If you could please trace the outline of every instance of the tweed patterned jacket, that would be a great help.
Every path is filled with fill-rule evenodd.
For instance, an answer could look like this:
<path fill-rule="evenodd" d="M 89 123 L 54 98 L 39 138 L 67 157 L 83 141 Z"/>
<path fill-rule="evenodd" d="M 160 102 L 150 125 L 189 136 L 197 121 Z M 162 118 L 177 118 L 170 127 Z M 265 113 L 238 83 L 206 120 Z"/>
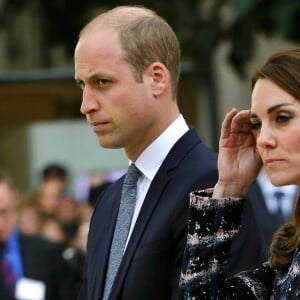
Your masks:
<path fill-rule="evenodd" d="M 224 271 L 228 258 L 231 242 L 238 232 L 241 224 L 241 213 L 245 199 L 236 197 L 215 199 L 211 198 L 213 189 L 203 190 L 190 193 L 190 211 L 187 242 L 185 250 L 181 275 L 180 279 L 179 300 L 218 300 L 234 300 L 261 299 L 284 300 L 300 299 L 300 247 L 295 251 L 293 260 L 291 266 L 286 271 L 275 271 L 270 268 L 268 262 L 262 264 L 259 268 L 241 272 L 230 278 L 225 278 Z"/>

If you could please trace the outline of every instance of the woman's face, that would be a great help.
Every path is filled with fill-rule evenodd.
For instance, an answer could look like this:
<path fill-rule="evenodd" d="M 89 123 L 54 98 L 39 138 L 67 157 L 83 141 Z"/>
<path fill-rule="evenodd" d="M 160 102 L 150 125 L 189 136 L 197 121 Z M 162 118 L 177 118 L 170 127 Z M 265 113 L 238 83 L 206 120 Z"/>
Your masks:
<path fill-rule="evenodd" d="M 76 47 L 75 54 L 75 78 L 82 90 L 82 101 L 81 110 L 82 114 L 86 115 L 87 119 L 98 138 L 100 145 L 106 148 L 125 148 L 126 153 L 129 158 L 134 161 L 138 156 L 154 139 L 162 124 L 158 121 L 157 114 L 160 108 L 160 102 L 156 100 L 153 94 L 153 79 L 150 73 L 145 71 L 142 82 L 137 81 L 136 77 L 131 67 L 125 59 L 122 47 L 120 44 L 119 37 L 116 31 L 103 29 L 86 33 L 81 37 Z"/>
<path fill-rule="evenodd" d="M 282 89 L 269 79 L 261 78 L 256 83 L 252 93 L 251 106 L 251 122 L 253 126 L 253 131 L 256 138 L 258 151 L 263 161 L 264 166 L 271 180 L 272 184 L 278 186 L 292 184 L 300 185 L 300 99 L 297 99 Z"/>

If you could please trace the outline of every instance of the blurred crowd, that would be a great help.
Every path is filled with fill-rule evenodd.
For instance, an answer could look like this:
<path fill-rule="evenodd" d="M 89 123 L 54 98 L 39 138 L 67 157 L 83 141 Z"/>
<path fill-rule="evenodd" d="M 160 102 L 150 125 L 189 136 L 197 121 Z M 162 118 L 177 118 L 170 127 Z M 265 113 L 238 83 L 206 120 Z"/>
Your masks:
<path fill-rule="evenodd" d="M 122 175 L 122 171 L 117 172 L 113 175 L 100 172 L 92 172 L 77 178 L 75 185 L 78 188 L 73 188 L 73 193 L 70 187 L 70 175 L 66 167 L 56 163 L 45 166 L 42 171 L 39 182 L 36 188 L 29 196 L 20 195 L 16 186 L 17 195 L 17 204 L 15 208 L 9 200 L 1 202 L 0 209 L 2 215 L 11 207 L 15 209 L 16 215 L 16 227 L 21 236 L 28 236 L 37 237 L 42 240 L 47 240 L 50 245 L 56 244 L 61 246 L 61 250 L 60 255 L 66 271 L 64 278 L 67 274 L 67 284 L 63 287 L 69 291 L 61 298 L 65 300 L 75 300 L 77 296 L 82 280 L 90 218 L 92 214 L 94 206 L 102 191 L 114 180 Z M 8 233 L 2 237 L 0 231 L 0 244 L 6 242 L 8 248 L 14 238 L 14 225 L 12 225 L 7 229 Z M 22 257 L 25 252 L 21 249 L 20 253 L 17 252 L 21 259 L 21 269 L 25 269 L 24 262 L 27 258 Z M 15 246 L 11 249 L 7 249 L 5 255 L 10 256 L 14 256 Z M 57 296 L 51 296 L 47 295 L 44 300 L 58 300 Z M 0 186 L 9 182 L 4 175 L 0 182 Z M 27 270 L 22 270 L 22 274 L 16 277 L 26 277 Z M 40 269 L 47 268 L 47 264 L 43 261 Z M 0 299 L 3 294 L 1 290 L 1 275 L 0 278 Z M 14 192 L 14 186 L 9 183 L 8 186 Z M 5 200 L 8 194 L 4 192 L 2 196 Z M 16 265 L 14 257 L 10 262 Z M 53 271 L 51 277 L 56 277 L 55 271 Z M 0 216 L 1 221 L 8 221 Z M 39 279 L 40 274 L 37 274 L 35 279 Z M 13 224 L 13 213 L 11 219 Z"/>

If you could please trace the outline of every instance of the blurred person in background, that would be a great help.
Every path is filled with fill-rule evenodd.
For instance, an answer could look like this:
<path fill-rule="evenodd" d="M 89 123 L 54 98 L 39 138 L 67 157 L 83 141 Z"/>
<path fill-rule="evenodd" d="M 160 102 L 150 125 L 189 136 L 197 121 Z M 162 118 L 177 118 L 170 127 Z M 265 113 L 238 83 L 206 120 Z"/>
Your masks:
<path fill-rule="evenodd" d="M 35 200 L 42 215 L 43 214 L 49 216 L 54 216 L 57 214 L 58 204 L 59 206 L 59 201 L 63 194 L 61 193 L 63 192 L 62 187 L 60 182 L 51 179 L 43 182 L 39 185 L 35 196 Z"/>
<path fill-rule="evenodd" d="M 39 235 L 42 222 L 42 216 L 35 201 L 34 202 L 31 198 L 29 199 L 24 199 L 24 200 L 20 202 L 18 212 L 18 227 L 20 231 L 26 234 L 37 235 Z"/>
<path fill-rule="evenodd" d="M 111 183 L 106 179 L 106 175 L 100 172 L 94 172 L 91 174 L 90 181 L 89 190 L 87 202 L 93 207 L 95 207 L 98 200 L 103 192 Z"/>
<path fill-rule="evenodd" d="M 75 237 L 73 243 L 74 248 L 75 248 L 83 252 L 84 253 L 86 253 L 87 247 L 87 240 L 89 228 L 90 221 L 87 220 L 87 221 L 82 222 L 79 226 Z"/>
<path fill-rule="evenodd" d="M 73 294 L 74 298 L 77 298 L 80 288 L 83 283 L 83 271 L 84 263 L 86 255 L 87 239 L 89 229 L 90 219 L 92 212 L 92 207 L 87 203 L 80 203 L 78 209 L 79 209 L 78 222 L 78 226 L 76 231 L 73 237 L 69 242 L 63 254 L 63 257 L 67 263 L 68 267 L 71 271 L 72 276 Z"/>
<path fill-rule="evenodd" d="M 269 249 L 273 235 L 277 229 L 292 217 L 297 193 L 298 189 L 296 185 L 287 185 L 278 187 L 273 185 L 272 184 L 265 170 L 262 169 L 254 183 L 251 186 L 247 197 L 253 208 L 254 215 L 258 228 L 262 243 L 260 262 L 264 262 L 270 257 Z"/>
<path fill-rule="evenodd" d="M 66 233 L 64 230 L 63 226 L 57 218 L 53 216 L 45 216 L 42 220 L 39 234 L 43 237 L 51 241 L 58 242 L 64 244 L 66 248 L 68 242 L 68 238 Z"/>
<path fill-rule="evenodd" d="M 55 217 L 61 226 L 61 227 L 65 234 L 67 244 L 69 244 L 71 240 L 75 237 L 77 230 L 77 229 L 80 224 L 80 216 L 79 211 L 81 207 L 80 203 L 75 202 L 73 198 L 69 196 L 65 196 L 65 197 L 60 198 L 58 202 L 58 205 Z"/>
<path fill-rule="evenodd" d="M 78 226 L 78 205 L 70 191 L 69 186 L 69 171 L 61 164 L 52 163 L 47 165 L 42 169 L 41 176 L 41 181 L 37 189 L 35 200 L 43 219 L 52 219 L 51 224 L 54 226 L 49 226 L 49 229 L 54 228 L 62 227 L 67 242 L 73 238 Z M 50 233 L 55 231 L 46 231 Z M 50 224 L 48 221 L 45 225 Z M 56 230 L 57 234 L 60 230 Z M 53 225 L 57 224 L 57 226 Z"/>
<path fill-rule="evenodd" d="M 61 185 L 61 190 L 63 191 L 68 189 L 69 173 L 66 167 L 60 164 L 52 163 L 50 163 L 43 168 L 41 176 L 42 178 L 42 182 L 53 180 L 57 181 L 57 183 Z"/>
<path fill-rule="evenodd" d="M 65 300 L 72 299 L 70 295 L 71 289 L 69 279 L 69 273 L 65 263 L 62 257 L 63 245 L 51 242 L 45 239 L 31 235 L 27 235 L 19 231 L 17 227 L 18 213 L 18 192 L 12 181 L 5 172 L 0 171 L 0 250 L 1 266 L 0 271 L 0 299 L 6 300 L 17 299 L 26 299 L 30 300 L 30 294 L 40 295 L 40 299 L 51 300 Z M 26 285 L 27 289 L 23 290 Z"/>
<path fill-rule="evenodd" d="M 41 178 L 35 193 L 35 200 L 41 213 L 50 216 L 56 215 L 60 199 L 69 196 L 69 175 L 68 171 L 64 166 L 59 164 L 52 163 L 47 165 L 42 169 L 41 174 Z"/>

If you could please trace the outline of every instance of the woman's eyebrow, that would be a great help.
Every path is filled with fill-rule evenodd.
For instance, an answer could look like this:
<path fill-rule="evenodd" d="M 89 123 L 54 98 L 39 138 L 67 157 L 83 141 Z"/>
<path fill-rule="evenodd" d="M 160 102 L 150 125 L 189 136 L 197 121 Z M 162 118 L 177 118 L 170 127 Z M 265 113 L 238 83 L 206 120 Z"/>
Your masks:
<path fill-rule="evenodd" d="M 294 104 L 290 103 L 282 103 L 277 105 L 276 105 L 269 108 L 267 111 L 268 114 L 272 113 L 273 111 L 283 106 L 292 105 Z"/>
<path fill-rule="evenodd" d="M 285 106 L 294 105 L 291 103 L 280 103 L 282 104 L 275 105 L 271 107 L 267 110 L 267 113 L 270 114 L 277 109 L 283 106 Z M 251 118 L 257 118 L 257 117 L 256 113 L 252 113 L 250 117 Z"/>

